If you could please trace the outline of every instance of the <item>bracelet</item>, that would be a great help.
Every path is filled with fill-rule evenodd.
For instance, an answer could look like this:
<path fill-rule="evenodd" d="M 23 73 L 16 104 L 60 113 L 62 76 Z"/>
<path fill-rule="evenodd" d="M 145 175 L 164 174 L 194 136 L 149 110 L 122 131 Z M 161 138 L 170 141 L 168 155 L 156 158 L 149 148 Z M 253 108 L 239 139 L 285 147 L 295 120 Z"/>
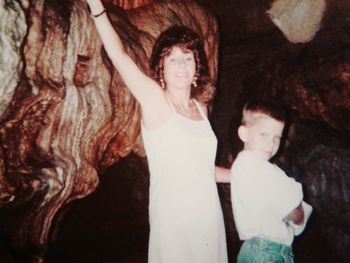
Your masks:
<path fill-rule="evenodd" d="M 102 15 L 108 11 L 105 9 L 104 8 L 101 12 L 95 15 L 91 15 L 96 18 Z"/>

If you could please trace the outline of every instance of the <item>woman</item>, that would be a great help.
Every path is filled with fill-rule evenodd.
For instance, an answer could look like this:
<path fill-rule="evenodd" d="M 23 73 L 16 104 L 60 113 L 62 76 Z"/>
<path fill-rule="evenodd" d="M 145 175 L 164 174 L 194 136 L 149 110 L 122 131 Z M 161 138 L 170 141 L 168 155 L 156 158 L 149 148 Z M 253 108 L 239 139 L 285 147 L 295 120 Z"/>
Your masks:
<path fill-rule="evenodd" d="M 194 262 L 227 263 L 226 241 L 223 217 L 215 180 L 221 182 L 230 182 L 229 170 L 215 167 L 215 158 L 217 141 L 207 118 L 207 110 L 204 104 L 200 103 L 196 99 L 206 103 L 213 94 L 209 91 L 210 81 L 208 70 L 208 65 L 202 42 L 198 34 L 186 27 L 180 26 L 173 27 L 163 32 L 155 43 L 151 59 L 151 69 L 153 73 L 153 79 L 142 72 L 131 58 L 125 51 L 121 40 L 112 27 L 100 0 L 87 0 L 94 21 L 108 55 L 124 82 L 141 106 L 142 116 L 142 136 L 149 164 L 150 174 L 150 184 L 149 213 L 150 219 L 149 262 L 182 263 Z"/>

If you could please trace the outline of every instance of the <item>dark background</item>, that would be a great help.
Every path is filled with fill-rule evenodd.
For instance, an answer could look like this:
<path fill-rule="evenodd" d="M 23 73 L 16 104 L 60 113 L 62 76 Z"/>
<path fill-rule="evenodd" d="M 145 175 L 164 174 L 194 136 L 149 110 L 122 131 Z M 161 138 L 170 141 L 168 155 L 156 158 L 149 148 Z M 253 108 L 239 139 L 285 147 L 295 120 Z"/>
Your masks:
<path fill-rule="evenodd" d="M 326 13 L 320 30 L 311 42 L 300 44 L 290 43 L 266 15 L 272 1 L 235 0 L 229 1 L 197 0 L 217 14 L 220 34 L 219 49 L 219 71 L 216 96 L 211 106 L 211 123 L 219 141 L 217 164 L 229 167 L 241 145 L 234 134 L 238 124 L 240 110 L 245 101 L 251 98 L 267 97 L 283 101 L 290 108 L 293 121 L 285 150 L 277 161 L 291 175 L 303 183 L 306 200 L 312 204 L 315 210 L 308 228 L 302 236 L 296 239 L 294 246 L 297 262 L 345 262 L 349 252 L 349 182 L 348 184 L 350 157 L 349 150 L 349 120 L 350 106 L 349 95 L 350 27 L 350 2 L 345 0 L 328 0 Z M 148 188 L 149 180 L 146 160 L 132 153 L 107 169 L 100 177 L 100 183 L 96 191 L 82 200 L 75 201 L 59 213 L 50 236 L 46 258 L 46 262 L 129 262 L 133 263 L 147 262 L 148 226 Z M 234 262 L 240 244 L 234 226 L 231 209 L 229 185 L 218 185 L 225 219 L 230 262 Z"/>

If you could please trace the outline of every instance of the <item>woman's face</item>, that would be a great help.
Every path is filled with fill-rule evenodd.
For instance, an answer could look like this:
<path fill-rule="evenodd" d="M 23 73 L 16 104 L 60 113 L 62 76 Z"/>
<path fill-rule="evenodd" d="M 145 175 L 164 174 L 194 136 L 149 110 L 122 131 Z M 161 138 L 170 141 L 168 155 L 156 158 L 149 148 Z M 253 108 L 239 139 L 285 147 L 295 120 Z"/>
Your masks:
<path fill-rule="evenodd" d="M 168 56 L 164 58 L 164 80 L 166 84 L 168 89 L 174 88 L 181 89 L 191 89 L 191 84 L 193 81 L 196 71 L 196 64 L 194 56 L 192 51 L 186 52 L 182 51 L 182 49 L 178 47 L 174 47 Z"/>

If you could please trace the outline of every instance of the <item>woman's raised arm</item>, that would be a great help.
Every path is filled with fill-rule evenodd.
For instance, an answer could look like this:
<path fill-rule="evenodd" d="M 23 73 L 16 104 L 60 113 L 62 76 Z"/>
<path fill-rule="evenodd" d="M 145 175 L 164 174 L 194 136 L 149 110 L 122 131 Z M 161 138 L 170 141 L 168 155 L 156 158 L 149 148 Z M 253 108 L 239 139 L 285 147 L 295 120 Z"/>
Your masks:
<path fill-rule="evenodd" d="M 125 84 L 141 105 L 151 103 L 155 96 L 160 96 L 161 90 L 158 84 L 144 73 L 136 64 L 133 60 L 126 52 L 119 36 L 113 27 L 108 17 L 102 2 L 99 0 L 87 0 L 91 13 L 91 17 L 92 17 L 105 49 L 110 59 L 114 66 L 118 71 Z"/>

